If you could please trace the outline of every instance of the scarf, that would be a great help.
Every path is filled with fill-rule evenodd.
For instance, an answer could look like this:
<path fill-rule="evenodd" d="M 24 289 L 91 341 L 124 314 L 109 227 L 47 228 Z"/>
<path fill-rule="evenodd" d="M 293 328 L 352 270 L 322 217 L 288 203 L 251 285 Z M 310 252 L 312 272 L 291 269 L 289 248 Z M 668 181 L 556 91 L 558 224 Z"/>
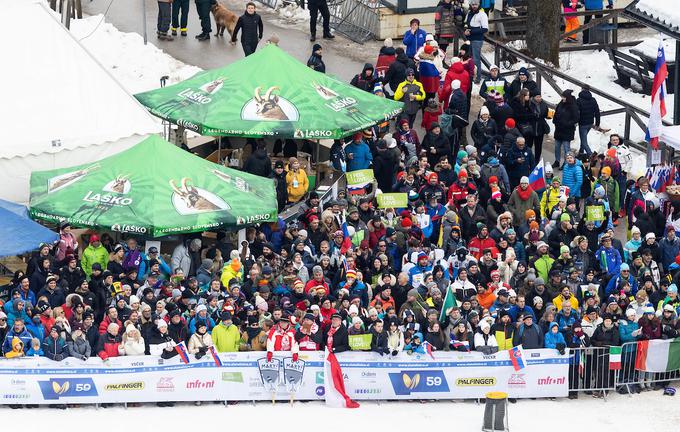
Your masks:
<path fill-rule="evenodd" d="M 249 345 L 251 342 L 252 344 L 253 339 L 259 335 L 261 331 L 260 327 L 254 328 L 249 326 L 246 330 Z"/>
<path fill-rule="evenodd" d="M 522 190 L 521 186 L 517 186 L 515 190 L 516 190 L 519 197 L 522 201 L 526 201 L 530 198 L 531 194 L 533 191 L 531 187 L 532 186 L 527 186 L 526 190 Z"/>

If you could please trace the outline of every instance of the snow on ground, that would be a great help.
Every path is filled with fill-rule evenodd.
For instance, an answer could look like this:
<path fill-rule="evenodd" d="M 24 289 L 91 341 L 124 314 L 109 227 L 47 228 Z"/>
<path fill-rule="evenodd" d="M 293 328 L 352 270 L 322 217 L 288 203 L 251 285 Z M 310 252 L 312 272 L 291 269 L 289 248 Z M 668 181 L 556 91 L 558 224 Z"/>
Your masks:
<path fill-rule="evenodd" d="M 663 22 L 676 28 L 680 27 L 680 10 L 678 6 L 677 0 L 640 0 L 636 6 L 637 9 L 648 14 L 653 17 Z"/>
<path fill-rule="evenodd" d="M 160 79 L 163 75 L 169 77 L 167 84 L 173 84 L 186 79 L 201 71 L 198 67 L 188 65 L 174 58 L 152 44 L 144 45 L 142 36 L 136 33 L 123 33 L 111 24 L 101 20 L 103 15 L 96 15 L 80 20 L 71 21 L 71 32 L 102 65 L 132 94 L 155 89 L 160 86 Z"/>
<path fill-rule="evenodd" d="M 242 403 L 228 406 L 206 403 L 198 407 L 188 404 L 180 404 L 171 408 L 159 408 L 152 405 L 125 409 L 121 407 L 101 409 L 91 407 L 73 408 L 66 411 L 44 408 L 29 410 L 2 409 L 3 423 L 20 425 L 23 432 L 41 431 L 49 424 L 87 425 L 99 432 L 130 430 L 132 426 L 153 425 L 155 430 L 172 431 L 200 430 L 222 422 L 228 429 L 271 430 L 282 432 L 291 430 L 319 430 L 325 432 L 356 430 L 388 430 L 475 431 L 481 429 L 485 405 L 472 402 L 439 401 L 427 403 L 411 402 L 364 402 L 355 410 L 326 408 L 322 402 L 296 403 L 292 408 L 286 403 Z M 560 399 L 554 400 L 521 400 L 514 404 L 509 404 L 509 431 L 536 431 L 545 429 L 552 432 L 597 431 L 668 431 L 680 422 L 679 403 L 678 397 L 663 396 L 661 392 L 655 391 L 630 396 L 613 394 L 604 400 L 583 395 L 577 400 Z"/>

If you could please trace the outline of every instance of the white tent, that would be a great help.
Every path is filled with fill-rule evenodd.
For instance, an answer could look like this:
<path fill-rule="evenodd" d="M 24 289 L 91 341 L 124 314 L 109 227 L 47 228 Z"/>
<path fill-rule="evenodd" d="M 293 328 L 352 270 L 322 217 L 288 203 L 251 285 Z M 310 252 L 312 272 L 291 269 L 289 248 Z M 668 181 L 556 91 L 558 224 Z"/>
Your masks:
<path fill-rule="evenodd" d="M 0 0 L 0 8 L 5 18 L 0 29 L 0 47 L 5 63 L 0 69 L 0 82 L 4 86 L 2 90 L 2 140 L 0 146 L 0 198 L 26 204 L 29 200 L 29 180 L 32 171 L 47 170 L 91 162 L 130 148 L 149 134 L 162 132 L 162 125 L 123 88 L 61 24 L 45 3 L 37 1 Z"/>

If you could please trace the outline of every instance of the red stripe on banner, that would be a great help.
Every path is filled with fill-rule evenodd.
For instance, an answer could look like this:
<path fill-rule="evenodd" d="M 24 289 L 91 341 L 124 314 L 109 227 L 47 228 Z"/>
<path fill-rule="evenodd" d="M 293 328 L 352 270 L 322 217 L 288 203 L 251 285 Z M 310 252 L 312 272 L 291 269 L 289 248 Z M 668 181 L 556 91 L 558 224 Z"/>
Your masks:
<path fill-rule="evenodd" d="M 646 361 L 649 345 L 649 340 L 644 340 L 642 341 L 638 341 L 637 345 L 637 349 L 636 358 L 635 368 L 639 370 L 646 370 Z"/>
<path fill-rule="evenodd" d="M 361 405 L 351 399 L 346 393 L 343 376 L 341 368 L 334 353 L 330 352 L 329 351 L 327 360 L 330 364 L 332 381 L 334 386 L 336 390 L 345 400 L 345 404 L 347 408 L 357 408 Z"/>

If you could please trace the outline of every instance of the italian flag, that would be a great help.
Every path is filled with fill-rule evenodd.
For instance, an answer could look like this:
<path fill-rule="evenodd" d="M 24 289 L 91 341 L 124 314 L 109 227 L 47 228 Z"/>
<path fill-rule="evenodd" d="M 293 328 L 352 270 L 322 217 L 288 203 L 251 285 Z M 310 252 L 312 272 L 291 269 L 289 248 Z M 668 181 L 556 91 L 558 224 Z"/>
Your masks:
<path fill-rule="evenodd" d="M 635 367 L 638 370 L 649 372 L 664 372 L 680 370 L 680 337 L 672 340 L 647 340 L 638 342 L 637 347 L 636 363 Z"/>
<path fill-rule="evenodd" d="M 609 370 L 621 370 L 621 356 L 622 348 L 619 346 L 610 346 L 609 355 Z"/>
<path fill-rule="evenodd" d="M 331 407 L 358 408 L 359 404 L 351 399 L 346 393 L 342 371 L 339 363 L 334 353 L 326 348 L 326 357 L 324 373 L 324 381 L 326 405 Z"/>

